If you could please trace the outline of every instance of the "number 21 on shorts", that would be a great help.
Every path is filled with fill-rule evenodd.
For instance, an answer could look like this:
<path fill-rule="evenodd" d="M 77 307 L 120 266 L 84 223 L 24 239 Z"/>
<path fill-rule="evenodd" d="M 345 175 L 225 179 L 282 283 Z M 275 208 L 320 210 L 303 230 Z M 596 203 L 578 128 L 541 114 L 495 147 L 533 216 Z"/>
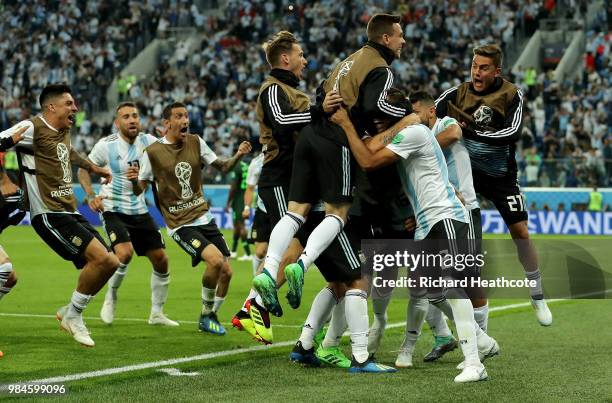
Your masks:
<path fill-rule="evenodd" d="M 525 211 L 525 207 L 524 200 L 523 196 L 520 194 L 516 195 L 513 195 L 507 196 L 508 204 L 510 211 L 516 212 L 517 211 Z"/>

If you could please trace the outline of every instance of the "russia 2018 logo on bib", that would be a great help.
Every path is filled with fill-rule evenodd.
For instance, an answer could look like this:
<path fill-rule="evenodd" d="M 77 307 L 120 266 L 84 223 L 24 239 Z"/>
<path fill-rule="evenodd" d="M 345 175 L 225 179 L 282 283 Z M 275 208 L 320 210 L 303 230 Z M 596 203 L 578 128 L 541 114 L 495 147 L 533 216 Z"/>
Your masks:
<path fill-rule="evenodd" d="M 67 146 L 62 143 L 58 143 L 56 147 L 57 155 L 61 165 L 63 173 L 63 176 L 62 180 L 66 183 L 72 183 L 72 175 L 70 163 L 70 159 L 69 155 L 70 153 Z"/>
<path fill-rule="evenodd" d="M 474 113 L 473 116 L 476 123 L 481 126 L 488 125 L 492 122 L 493 114 L 493 110 L 489 107 L 485 105 L 481 105 Z"/>
<path fill-rule="evenodd" d="M 192 170 L 191 165 L 186 162 L 178 162 L 175 167 L 175 174 L 178 180 L 181 187 L 181 199 L 190 199 L 193 195 L 193 190 L 191 189 L 190 180 L 192 174 Z"/>

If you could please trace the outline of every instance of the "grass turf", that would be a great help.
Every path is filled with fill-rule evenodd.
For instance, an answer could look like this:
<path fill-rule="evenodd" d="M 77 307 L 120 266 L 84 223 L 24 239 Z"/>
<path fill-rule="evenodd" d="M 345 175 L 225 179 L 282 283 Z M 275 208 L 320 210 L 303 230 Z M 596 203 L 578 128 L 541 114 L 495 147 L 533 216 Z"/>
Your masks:
<path fill-rule="evenodd" d="M 433 364 L 422 363 L 420 359 L 430 348 L 431 336 L 427 329 L 417 347 L 414 362 L 418 368 L 384 376 L 352 375 L 343 370 L 302 368 L 288 362 L 289 346 L 170 365 L 184 372 L 200 372 L 199 376 L 172 376 L 159 372 L 157 367 L 82 380 L 65 382 L 69 394 L 57 398 L 79 401 L 131 400 L 222 401 L 286 401 L 307 400 L 326 401 L 467 400 L 481 399 L 500 400 L 603 400 L 612 398 L 612 365 L 609 361 L 609 342 L 612 338 L 612 303 L 608 300 L 574 300 L 550 305 L 555 317 L 552 328 L 538 326 L 530 306 L 491 313 L 490 334 L 499 341 L 503 354 L 486 363 L 491 381 L 477 384 L 455 385 L 452 378 L 459 372 L 453 367 L 462 359 L 459 349 Z M 187 255 L 172 241 L 167 242 L 172 276 L 169 299 L 165 309 L 169 317 L 183 323 L 177 328 L 152 327 L 146 324 L 150 305 L 150 267 L 145 258 L 134 258 L 120 291 L 116 316 L 119 320 L 107 327 L 97 318 L 104 296 L 99 294 L 86 310 L 86 321 L 97 344 L 93 349 L 83 348 L 59 330 L 54 315 L 56 309 L 67 302 L 75 285 L 77 272 L 42 243 L 30 227 L 9 228 L 0 241 L 12 260 L 19 277 L 18 287 L 0 302 L 0 349 L 6 354 L 0 361 L 0 384 L 59 376 L 257 346 L 245 333 L 232 330 L 229 321 L 246 296 L 251 278 L 250 263 L 232 261 L 234 275 L 229 294 L 220 312 L 220 320 L 227 326 L 228 334 L 222 337 L 198 333 L 196 321 L 199 313 L 202 266 L 192 270 Z M 305 319 L 312 297 L 325 284 L 315 269 L 307 274 L 304 302 L 299 310 L 285 309 L 285 317 L 273 321 L 276 342 L 292 342 L 298 337 L 300 322 Z M 380 362 L 392 363 L 403 336 L 402 326 L 388 330 L 379 353 Z M 396 299 L 389 306 L 389 324 L 404 321 L 406 299 Z M 495 307 L 525 300 L 495 300 L 490 304 Z M 344 351 L 349 354 L 348 340 L 344 340 Z M 8 314 L 41 316 L 12 316 Z"/>

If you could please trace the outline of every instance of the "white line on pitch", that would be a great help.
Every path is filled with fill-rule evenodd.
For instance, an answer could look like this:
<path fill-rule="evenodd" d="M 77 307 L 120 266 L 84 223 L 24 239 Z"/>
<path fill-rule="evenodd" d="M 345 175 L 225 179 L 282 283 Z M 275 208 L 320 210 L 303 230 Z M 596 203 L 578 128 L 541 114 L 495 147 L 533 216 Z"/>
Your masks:
<path fill-rule="evenodd" d="M 208 360 L 216 358 L 240 354 L 265 350 L 293 345 L 295 341 L 286 341 L 267 346 L 255 346 L 248 348 L 244 348 L 232 350 L 227 350 L 188 357 L 179 358 L 139 364 L 121 367 L 111 368 L 95 371 L 64 376 L 33 380 L 25 382 L 12 382 L 12 384 L 20 383 L 40 383 L 44 384 L 55 383 L 60 383 L 123 373 L 147 369 L 173 365 L 196 361 Z M 7 390 L 9 385 L 0 385 L 0 391 Z"/>
<path fill-rule="evenodd" d="M 266 346 L 256 346 L 232 350 L 227 350 L 188 357 L 179 358 L 145 363 L 127 366 L 74 374 L 70 375 L 39 379 L 23 382 L 12 382 L 12 384 L 19 383 L 41 383 L 43 384 L 68 382 L 123 373 L 147 369 L 167 366 L 196 361 L 200 361 L 245 353 L 269 350 L 293 345 L 295 341 L 285 341 Z M 527 307 L 531 303 L 519 303 L 489 308 L 489 312 L 502 311 L 515 308 Z M 405 325 L 405 322 L 388 324 L 386 329 L 400 327 Z M 0 385 L 0 391 L 4 391 L 8 389 L 8 385 Z M 552 303 L 565 300 L 563 299 L 552 299 L 547 302 Z"/>
<path fill-rule="evenodd" d="M 43 314 L 33 314 L 11 313 L 4 313 L 0 312 L 0 316 L 13 317 L 20 317 L 47 318 L 51 318 L 55 319 L 57 317 L 55 315 Z M 135 318 L 114 318 L 114 321 L 142 322 L 149 322 L 145 319 Z M 303 326 L 301 325 L 274 324 L 275 327 L 286 328 L 300 328 Z M 189 324 L 197 324 L 200 322 L 192 321 L 176 320 L 180 323 Z M 82 319 L 89 320 L 93 320 L 100 321 L 100 318 L 94 317 L 86 317 L 86 316 Z M 225 326 L 232 326 L 231 322 L 221 322 Z"/>

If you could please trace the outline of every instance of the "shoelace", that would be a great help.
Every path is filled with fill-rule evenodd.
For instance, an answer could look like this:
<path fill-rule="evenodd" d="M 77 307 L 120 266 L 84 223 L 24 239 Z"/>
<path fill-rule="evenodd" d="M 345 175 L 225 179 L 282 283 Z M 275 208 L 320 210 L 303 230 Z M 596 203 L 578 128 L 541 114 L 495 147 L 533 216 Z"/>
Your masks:
<path fill-rule="evenodd" d="M 88 335 L 90 335 L 91 334 L 87 327 L 86 328 L 84 321 L 83 322 L 82 318 L 77 318 L 73 324 L 73 330 L 75 330 L 80 333 L 85 333 Z"/>

